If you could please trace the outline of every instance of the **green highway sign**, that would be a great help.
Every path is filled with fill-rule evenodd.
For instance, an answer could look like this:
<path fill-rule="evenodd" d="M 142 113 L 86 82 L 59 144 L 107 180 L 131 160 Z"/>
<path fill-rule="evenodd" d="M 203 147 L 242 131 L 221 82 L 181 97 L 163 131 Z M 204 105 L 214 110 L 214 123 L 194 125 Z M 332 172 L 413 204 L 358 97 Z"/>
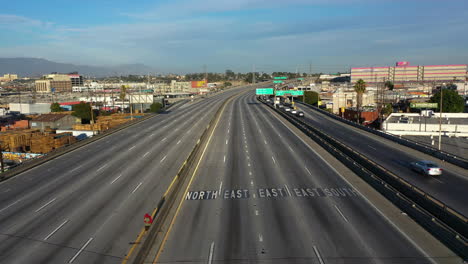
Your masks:
<path fill-rule="evenodd" d="M 260 88 L 256 89 L 256 95 L 274 95 L 274 89 L 272 88 Z"/>
<path fill-rule="evenodd" d="M 304 78 L 297 78 L 297 80 L 304 80 Z"/>
<path fill-rule="evenodd" d="M 288 95 L 295 96 L 302 96 L 304 95 L 304 91 L 292 90 L 279 90 L 275 92 L 276 94 L 276 96 L 281 96 L 285 95 L 290 96 Z"/>
<path fill-rule="evenodd" d="M 288 78 L 284 76 L 280 76 L 282 77 L 274 77 L 274 79 L 279 80 L 285 80 Z"/>
<path fill-rule="evenodd" d="M 413 108 L 436 108 L 438 107 L 438 103 L 410 103 L 410 107 Z"/>
<path fill-rule="evenodd" d="M 280 80 L 275 80 L 277 81 L 273 81 L 273 83 L 284 83 L 284 82 Z"/>

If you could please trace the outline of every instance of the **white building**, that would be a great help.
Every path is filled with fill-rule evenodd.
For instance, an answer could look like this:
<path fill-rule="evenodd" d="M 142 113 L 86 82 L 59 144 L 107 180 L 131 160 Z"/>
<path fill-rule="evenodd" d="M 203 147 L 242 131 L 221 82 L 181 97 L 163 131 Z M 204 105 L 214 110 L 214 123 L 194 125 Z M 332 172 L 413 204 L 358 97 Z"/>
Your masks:
<path fill-rule="evenodd" d="M 22 114 L 38 114 L 49 113 L 51 112 L 50 108 L 51 104 L 49 103 L 30 103 L 32 104 L 26 103 L 10 103 L 9 105 L 10 111 L 20 112 Z"/>
<path fill-rule="evenodd" d="M 439 134 L 439 122 L 440 113 L 434 113 L 434 115 L 425 116 L 418 113 L 392 113 L 383 123 L 382 129 L 386 132 L 397 135 L 409 135 L 434 136 Z M 460 137 L 468 137 L 468 113 L 442 113 L 442 123 L 441 127 L 442 135 Z"/>

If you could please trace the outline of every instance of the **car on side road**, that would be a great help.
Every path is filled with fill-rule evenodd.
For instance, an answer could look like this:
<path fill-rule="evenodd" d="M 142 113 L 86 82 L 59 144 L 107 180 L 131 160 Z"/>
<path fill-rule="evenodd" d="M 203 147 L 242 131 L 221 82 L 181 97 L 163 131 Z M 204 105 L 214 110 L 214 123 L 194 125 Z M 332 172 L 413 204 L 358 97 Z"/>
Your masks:
<path fill-rule="evenodd" d="M 410 165 L 412 170 L 413 170 L 420 173 L 431 176 L 438 176 L 442 175 L 442 168 L 435 163 L 431 161 L 415 161 L 417 162 L 412 162 Z"/>
<path fill-rule="evenodd" d="M 300 117 L 304 117 L 304 113 L 302 111 L 298 111 L 296 114 L 296 116 Z"/>
<path fill-rule="evenodd" d="M 290 112 L 291 110 L 291 108 L 287 107 L 286 107 L 283 109 L 287 112 Z"/>
<path fill-rule="evenodd" d="M 298 111 L 294 109 L 292 111 L 291 109 L 291 114 L 296 115 Z"/>

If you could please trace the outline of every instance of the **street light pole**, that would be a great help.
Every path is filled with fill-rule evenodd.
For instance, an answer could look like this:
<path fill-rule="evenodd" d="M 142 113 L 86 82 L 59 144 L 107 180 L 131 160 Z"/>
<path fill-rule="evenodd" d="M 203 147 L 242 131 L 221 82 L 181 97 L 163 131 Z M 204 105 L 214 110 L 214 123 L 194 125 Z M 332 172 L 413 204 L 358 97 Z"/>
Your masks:
<path fill-rule="evenodd" d="M 441 85 L 440 96 L 440 108 L 439 113 L 440 111 L 439 120 L 439 136 L 438 149 L 440 152 L 441 148 L 441 134 L 442 116 L 442 110 L 443 104 L 442 106 L 443 98 L 443 88 L 445 87 L 445 83 L 443 83 L 442 87 Z"/>

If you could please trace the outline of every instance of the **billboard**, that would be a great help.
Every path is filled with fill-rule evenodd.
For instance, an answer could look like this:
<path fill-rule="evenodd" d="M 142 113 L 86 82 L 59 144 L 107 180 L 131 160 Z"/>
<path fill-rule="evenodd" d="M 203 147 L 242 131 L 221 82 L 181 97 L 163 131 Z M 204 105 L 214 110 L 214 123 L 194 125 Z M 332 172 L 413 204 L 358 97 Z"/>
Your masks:
<path fill-rule="evenodd" d="M 397 61 L 396 66 L 409 66 L 410 65 L 409 62 L 405 61 L 401 61 L 399 62 L 398 63 Z"/>
<path fill-rule="evenodd" d="M 207 87 L 207 83 L 206 80 L 202 80 L 204 81 L 192 81 L 191 83 L 191 87 L 194 88 L 205 88 Z"/>

